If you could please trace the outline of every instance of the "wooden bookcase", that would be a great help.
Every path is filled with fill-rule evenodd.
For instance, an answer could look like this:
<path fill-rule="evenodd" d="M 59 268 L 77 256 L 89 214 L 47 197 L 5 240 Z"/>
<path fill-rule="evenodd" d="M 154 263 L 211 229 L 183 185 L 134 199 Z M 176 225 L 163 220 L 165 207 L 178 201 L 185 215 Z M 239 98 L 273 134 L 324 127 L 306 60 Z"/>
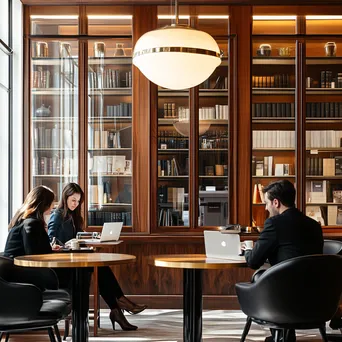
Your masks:
<path fill-rule="evenodd" d="M 276 179 L 288 179 L 297 185 L 297 206 L 304 211 L 312 206 L 321 207 L 327 217 L 329 208 L 338 208 L 338 203 L 313 203 L 308 200 L 308 183 L 325 181 L 331 196 L 342 182 L 342 176 L 322 174 L 324 160 L 342 156 L 342 147 L 307 146 L 306 133 L 338 130 L 339 117 L 335 117 L 335 103 L 342 103 L 341 90 L 337 88 L 306 88 L 307 77 L 320 82 L 321 71 L 329 71 L 337 78 L 342 61 L 341 20 L 336 19 L 333 25 L 323 25 L 322 20 L 306 19 L 307 15 L 342 15 L 340 7 L 328 6 L 239 6 L 192 4 L 180 7 L 181 20 L 212 35 L 224 53 L 222 64 L 206 82 L 198 87 L 182 91 L 160 89 L 145 78 L 132 64 L 131 53 L 135 43 L 143 33 L 170 23 L 170 19 L 158 18 L 171 12 L 168 6 L 137 3 L 130 6 L 106 5 L 47 6 L 35 0 L 34 5 L 25 0 L 24 69 L 24 196 L 36 184 L 47 184 L 57 193 L 65 181 L 77 181 L 87 194 L 83 209 L 88 230 L 100 230 L 103 219 L 126 219 L 122 237 L 125 243 L 107 250 L 137 255 L 137 264 L 114 269 L 126 294 L 139 297 L 151 307 L 181 307 L 181 271 L 156 269 L 148 265 L 148 255 L 175 253 L 204 253 L 203 230 L 230 223 L 262 225 L 266 217 L 265 209 L 259 198 L 258 184 L 265 185 Z M 235 282 L 249 280 L 252 271 L 241 269 L 227 273 L 212 271 L 204 275 L 204 306 L 210 308 L 238 308 L 234 290 Z M 342 238 L 341 227 L 328 225 L 323 231 L 327 238 Z M 325 42 L 336 42 L 338 57 L 324 57 Z M 322 104 L 329 103 L 329 117 L 313 116 L 312 109 Z M 271 44 L 271 56 L 256 54 L 261 44 Z M 292 16 L 284 20 L 256 20 L 252 16 Z M 105 43 L 104 57 L 94 52 L 94 43 Z M 183 135 L 176 130 L 180 112 L 188 118 L 181 123 Z M 58 146 L 53 145 L 52 135 L 57 129 L 61 138 Z M 241 239 L 258 239 L 258 233 L 242 234 Z M 44 43 L 48 44 L 48 56 L 37 54 L 37 49 L 44 49 Z M 58 173 L 54 167 L 58 156 L 64 162 Z M 72 77 L 74 81 L 63 87 L 60 81 L 63 72 L 63 80 Z M 264 162 L 262 175 L 255 171 L 257 162 Z M 121 166 L 125 156 L 124 171 L 113 171 L 113 164 Z M 216 189 L 214 198 L 207 195 L 210 186 Z M 40 145 L 40 140 L 47 138 L 51 143 Z M 53 15 L 62 15 L 64 19 L 53 20 Z M 319 133 L 326 142 L 328 133 Z M 100 73 L 104 79 L 99 87 Z M 266 168 L 265 159 L 273 169 Z"/>

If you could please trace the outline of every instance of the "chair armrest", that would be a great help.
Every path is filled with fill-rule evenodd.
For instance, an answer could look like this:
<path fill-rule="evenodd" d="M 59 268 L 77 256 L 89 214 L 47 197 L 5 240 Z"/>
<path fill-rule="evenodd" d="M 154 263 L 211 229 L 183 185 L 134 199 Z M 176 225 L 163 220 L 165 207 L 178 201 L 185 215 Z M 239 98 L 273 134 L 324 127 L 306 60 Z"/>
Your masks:
<path fill-rule="evenodd" d="M 59 285 L 58 279 L 56 274 L 53 269 L 49 268 L 40 268 L 22 267 L 14 265 L 13 264 L 13 268 L 8 276 L 7 280 L 11 282 L 25 283 L 32 284 L 36 286 L 41 290 L 48 289 L 54 290 L 58 289 Z"/>
<path fill-rule="evenodd" d="M 43 303 L 42 298 L 42 293 L 35 285 L 29 284 L 10 283 L 1 278 L 0 279 L 0 318 L 2 317 L 4 320 L 9 319 L 27 320 L 36 317 Z"/>
<path fill-rule="evenodd" d="M 266 270 L 267 269 L 259 269 L 253 273 L 251 280 L 252 283 L 256 282 L 263 274 Z"/>

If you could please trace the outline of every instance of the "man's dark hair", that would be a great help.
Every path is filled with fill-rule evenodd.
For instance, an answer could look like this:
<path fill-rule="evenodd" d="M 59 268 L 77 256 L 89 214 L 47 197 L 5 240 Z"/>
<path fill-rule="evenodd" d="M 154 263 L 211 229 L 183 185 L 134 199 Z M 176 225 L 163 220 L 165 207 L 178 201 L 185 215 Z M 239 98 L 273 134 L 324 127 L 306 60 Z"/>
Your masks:
<path fill-rule="evenodd" d="M 296 191 L 293 184 L 290 181 L 286 180 L 282 180 L 271 183 L 267 186 L 263 188 L 263 193 L 267 193 L 268 195 L 269 200 L 274 201 L 272 200 L 276 199 L 281 202 L 284 206 L 289 207 L 294 207 L 295 205 L 295 199 Z"/>

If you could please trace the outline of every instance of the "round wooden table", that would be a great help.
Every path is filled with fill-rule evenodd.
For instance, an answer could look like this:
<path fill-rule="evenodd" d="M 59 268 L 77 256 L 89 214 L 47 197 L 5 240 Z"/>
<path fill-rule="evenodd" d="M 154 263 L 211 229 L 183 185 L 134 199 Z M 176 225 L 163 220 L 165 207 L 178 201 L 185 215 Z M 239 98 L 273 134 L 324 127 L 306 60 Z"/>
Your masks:
<path fill-rule="evenodd" d="M 247 265 L 244 257 L 237 257 L 233 259 L 216 259 L 208 258 L 202 254 L 186 254 L 184 255 L 165 255 L 151 256 L 149 260 L 150 264 L 158 267 L 177 268 L 183 269 L 183 341 L 188 342 L 198 342 L 202 341 L 202 286 L 203 270 L 210 269 L 226 269 L 238 267 L 247 267 Z"/>
<path fill-rule="evenodd" d="M 72 323 L 73 321 L 72 338 L 72 342 L 83 342 L 88 341 L 88 322 L 87 324 L 89 305 L 89 267 L 98 267 L 131 263 L 135 262 L 136 257 L 132 255 L 105 253 L 53 253 L 55 254 L 31 255 L 22 256 L 14 258 L 14 264 L 19 266 L 30 267 L 68 268 L 72 268 L 73 272 L 72 277 Z"/>

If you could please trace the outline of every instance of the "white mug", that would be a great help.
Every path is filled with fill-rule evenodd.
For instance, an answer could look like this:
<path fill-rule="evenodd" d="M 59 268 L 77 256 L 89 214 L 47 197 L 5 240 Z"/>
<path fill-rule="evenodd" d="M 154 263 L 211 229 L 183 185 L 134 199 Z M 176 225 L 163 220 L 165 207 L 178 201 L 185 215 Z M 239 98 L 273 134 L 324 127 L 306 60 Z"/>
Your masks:
<path fill-rule="evenodd" d="M 80 246 L 79 241 L 75 240 L 73 241 L 72 241 L 70 246 L 72 250 L 73 249 L 76 250 L 80 248 Z"/>
<path fill-rule="evenodd" d="M 253 249 L 253 246 L 254 244 L 252 240 L 246 240 L 242 242 L 241 243 L 241 248 L 246 249 L 246 250 L 249 249 Z"/>

